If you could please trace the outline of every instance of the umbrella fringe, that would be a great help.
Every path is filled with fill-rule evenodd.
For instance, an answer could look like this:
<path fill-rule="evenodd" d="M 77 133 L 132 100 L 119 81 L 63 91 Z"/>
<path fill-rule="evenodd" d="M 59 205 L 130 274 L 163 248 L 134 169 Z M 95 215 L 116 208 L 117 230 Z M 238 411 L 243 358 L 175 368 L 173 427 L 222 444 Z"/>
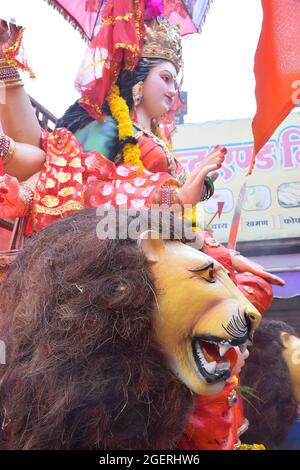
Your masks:
<path fill-rule="evenodd" d="M 67 14 L 63 7 L 61 7 L 57 4 L 55 0 L 45 0 L 48 4 L 61 14 L 65 19 L 75 30 L 79 32 L 82 38 L 85 42 L 88 42 L 89 40 L 82 28 L 80 27 L 76 21 L 71 15 Z"/>
<path fill-rule="evenodd" d="M 208 14 L 210 10 L 211 6 L 213 2 L 213 0 L 208 0 L 208 3 L 204 14 L 202 18 L 201 22 L 199 26 L 198 32 L 201 33 L 202 31 L 202 29 L 204 25 Z"/>
<path fill-rule="evenodd" d="M 85 42 L 89 42 L 89 38 L 88 38 L 83 30 L 76 21 L 71 15 L 67 14 L 63 7 L 61 7 L 57 4 L 55 0 L 45 0 L 48 4 L 60 13 L 72 26 L 75 30 L 79 32 L 82 38 Z M 204 13 L 200 24 L 198 30 L 200 34 L 204 25 L 212 3 L 213 3 L 213 0 L 208 0 L 208 3 Z"/>

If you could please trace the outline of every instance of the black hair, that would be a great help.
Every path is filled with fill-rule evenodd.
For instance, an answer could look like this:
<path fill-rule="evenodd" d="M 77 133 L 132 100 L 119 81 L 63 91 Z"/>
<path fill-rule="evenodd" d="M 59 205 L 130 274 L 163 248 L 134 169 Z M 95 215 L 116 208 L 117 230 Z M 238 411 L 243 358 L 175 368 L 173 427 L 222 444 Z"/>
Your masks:
<path fill-rule="evenodd" d="M 250 356 L 240 374 L 241 385 L 253 388 L 258 398 L 251 404 L 250 399 L 244 402 L 244 413 L 250 424 L 249 430 L 242 437 L 243 442 L 252 443 L 257 442 L 265 444 L 268 449 L 276 449 L 285 440 L 297 414 L 297 404 L 293 392 L 288 367 L 282 353 L 284 349 L 281 339 L 281 333 L 285 332 L 291 335 L 297 335 L 294 329 L 288 324 L 284 322 L 264 319 L 256 331 L 254 337 L 253 345 L 250 349 Z"/>

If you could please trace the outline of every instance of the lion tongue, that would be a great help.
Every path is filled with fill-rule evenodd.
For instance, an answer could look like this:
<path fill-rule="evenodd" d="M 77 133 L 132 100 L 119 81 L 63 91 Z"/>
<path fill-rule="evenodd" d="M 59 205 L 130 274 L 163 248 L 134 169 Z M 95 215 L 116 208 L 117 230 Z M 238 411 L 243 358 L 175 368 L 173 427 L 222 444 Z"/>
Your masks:
<path fill-rule="evenodd" d="M 230 369 L 232 370 L 235 366 L 237 362 L 238 358 L 238 355 L 234 347 L 232 347 L 225 353 L 224 358 L 227 359 L 230 363 Z"/>
<path fill-rule="evenodd" d="M 202 349 L 204 353 L 206 360 L 210 362 L 213 361 L 220 362 L 221 358 L 217 346 L 213 344 L 208 342 L 202 341 Z"/>

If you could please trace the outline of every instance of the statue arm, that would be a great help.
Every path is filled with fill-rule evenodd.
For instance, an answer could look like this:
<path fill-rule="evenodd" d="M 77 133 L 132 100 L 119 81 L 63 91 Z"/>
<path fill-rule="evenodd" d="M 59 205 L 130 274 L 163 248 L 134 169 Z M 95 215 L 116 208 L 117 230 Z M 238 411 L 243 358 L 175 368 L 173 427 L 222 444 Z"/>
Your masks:
<path fill-rule="evenodd" d="M 29 98 L 25 91 L 24 87 L 15 87 L 11 88 L 5 88 L 5 103 L 0 105 L 0 120 L 2 128 L 5 134 L 9 135 L 13 140 L 38 147 L 40 147 L 41 131 L 39 123 Z"/>
<path fill-rule="evenodd" d="M 15 177 L 20 181 L 25 181 L 37 172 L 40 171 L 45 161 L 46 155 L 44 151 L 37 146 L 21 143 L 16 143 L 5 136 L 0 136 L 0 154 L 4 152 L 4 157 L 0 158 L 0 165 L 3 164 L 3 171 L 11 176 Z M 9 150 L 6 152 L 7 147 L 5 147 L 7 142 L 9 146 Z"/>
<path fill-rule="evenodd" d="M 24 89 L 23 84 L 18 69 L 27 70 L 31 76 L 34 76 L 27 63 L 22 51 L 22 45 L 23 29 L 19 26 L 13 23 L 8 24 L 7 22 L 0 19 L 0 80 L 2 86 L 0 90 L 0 120 L 2 128 L 6 134 L 16 141 L 40 147 L 41 132 L 39 123 L 29 98 Z"/>

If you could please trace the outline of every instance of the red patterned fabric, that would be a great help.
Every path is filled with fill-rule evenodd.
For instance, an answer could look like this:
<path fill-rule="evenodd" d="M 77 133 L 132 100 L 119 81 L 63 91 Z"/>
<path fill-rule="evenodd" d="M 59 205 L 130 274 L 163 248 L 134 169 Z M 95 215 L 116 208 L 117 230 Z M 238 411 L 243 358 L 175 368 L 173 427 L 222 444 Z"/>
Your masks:
<path fill-rule="evenodd" d="M 198 396 L 197 398 L 195 410 L 189 419 L 181 440 L 179 446 L 180 450 L 233 450 L 239 442 L 239 433 L 245 422 L 241 399 L 237 396 L 237 404 L 230 406 L 229 398 L 235 387 L 233 380 L 229 378 L 224 388 L 219 394 L 211 396 Z"/>
<path fill-rule="evenodd" d="M 32 213 L 32 230 L 39 231 L 52 222 L 73 212 L 88 207 L 98 207 L 104 204 L 108 207 L 131 208 L 138 209 L 149 208 L 152 204 L 155 193 L 163 185 L 180 186 L 178 182 L 167 173 L 163 171 L 153 173 L 143 168 L 126 165 L 116 165 L 98 152 L 91 152 L 85 153 L 73 134 L 65 129 L 60 129 L 48 134 L 44 132 L 42 136 L 42 146 L 47 155 L 46 162 L 40 176 L 35 192 Z"/>
<path fill-rule="evenodd" d="M 81 105 L 96 119 L 103 119 L 101 108 L 107 96 L 112 85 L 117 81 L 121 68 L 133 70 L 138 62 L 144 41 L 144 0 L 108 0 L 103 10 L 100 29 L 90 43 L 85 59 L 83 63 L 76 81 L 76 87 L 81 94 Z"/>

